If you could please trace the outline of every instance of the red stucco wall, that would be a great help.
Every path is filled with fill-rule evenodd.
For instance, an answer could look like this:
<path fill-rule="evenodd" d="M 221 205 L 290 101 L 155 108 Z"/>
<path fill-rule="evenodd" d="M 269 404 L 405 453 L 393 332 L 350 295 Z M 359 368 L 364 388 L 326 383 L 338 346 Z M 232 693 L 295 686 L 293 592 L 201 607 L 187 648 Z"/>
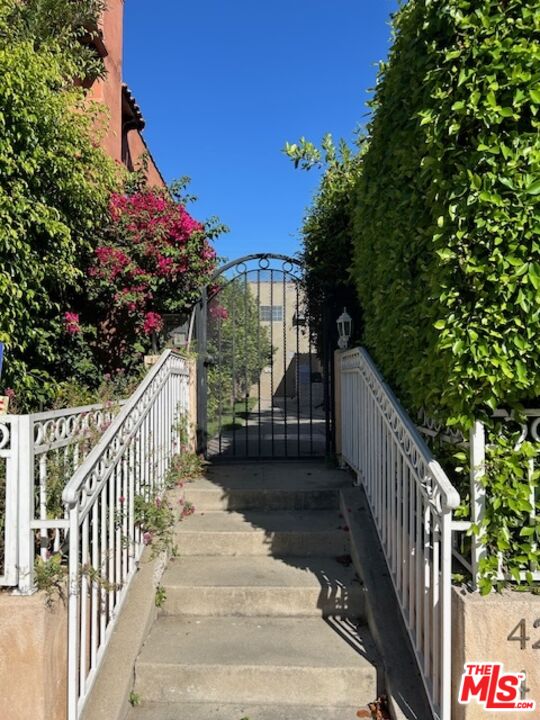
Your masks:
<path fill-rule="evenodd" d="M 139 160 L 145 153 L 147 157 L 147 178 L 148 184 L 152 187 L 164 187 L 165 183 L 155 162 L 141 134 L 135 130 L 131 130 L 127 136 L 129 149 L 136 169 L 139 165 Z"/>
<path fill-rule="evenodd" d="M 100 27 L 103 33 L 103 41 L 108 53 L 104 60 L 106 71 L 104 79 L 95 81 L 90 91 L 90 97 L 104 103 L 108 111 L 107 131 L 101 142 L 103 147 L 112 158 L 120 162 L 122 145 L 122 67 L 123 45 L 123 22 L 124 0 L 108 0 L 107 7 L 101 20 Z"/>
<path fill-rule="evenodd" d="M 123 26 L 124 0 L 107 0 L 107 6 L 100 23 L 100 28 L 103 34 L 103 43 L 107 51 L 107 55 L 104 59 L 106 75 L 103 79 L 94 82 L 89 92 L 90 98 L 102 102 L 107 110 L 106 126 L 104 135 L 100 142 L 105 151 L 116 161 L 122 162 L 122 89 L 123 77 L 122 70 L 123 48 Z M 148 181 L 151 186 L 165 187 L 165 183 L 152 157 L 148 152 L 146 145 L 138 130 L 130 130 L 127 137 L 133 166 L 138 167 L 141 156 L 145 153 L 149 154 L 148 165 Z"/>

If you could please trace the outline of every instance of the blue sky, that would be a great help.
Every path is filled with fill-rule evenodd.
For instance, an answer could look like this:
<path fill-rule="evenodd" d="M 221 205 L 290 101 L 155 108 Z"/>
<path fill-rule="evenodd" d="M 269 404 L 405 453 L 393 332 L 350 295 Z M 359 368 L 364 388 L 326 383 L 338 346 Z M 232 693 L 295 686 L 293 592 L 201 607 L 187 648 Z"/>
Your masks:
<path fill-rule="evenodd" d="M 374 84 L 377 62 L 387 55 L 390 37 L 389 16 L 397 7 L 397 0 L 200 0 L 185 2 L 180 0 L 126 1 L 124 76 L 142 108 L 147 124 L 145 137 L 167 181 L 188 174 L 192 179 L 191 191 L 200 198 L 189 210 L 200 219 L 216 214 L 232 231 L 216 243 L 219 255 L 232 258 L 253 252 L 295 253 L 300 247 L 299 227 L 318 181 L 317 173 L 296 171 L 281 151 L 286 140 L 295 141 L 303 135 L 317 144 L 325 132 L 351 139 L 354 128 L 366 120 L 368 91 Z"/>

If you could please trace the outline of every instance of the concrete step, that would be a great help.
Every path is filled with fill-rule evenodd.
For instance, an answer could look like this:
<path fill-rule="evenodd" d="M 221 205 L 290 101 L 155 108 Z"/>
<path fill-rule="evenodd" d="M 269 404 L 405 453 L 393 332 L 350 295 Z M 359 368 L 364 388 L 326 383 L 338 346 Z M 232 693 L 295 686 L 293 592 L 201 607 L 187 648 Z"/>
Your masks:
<path fill-rule="evenodd" d="M 127 720 L 276 720 L 358 720 L 357 712 L 360 709 L 356 706 L 345 707 L 284 705 L 190 703 L 144 703 L 140 706 L 133 708 L 128 715 Z"/>
<path fill-rule="evenodd" d="M 146 702 L 242 703 L 296 705 L 362 706 L 377 696 L 377 678 L 375 650 L 366 630 L 349 620 L 328 620 L 308 618 L 195 618 L 161 617 L 156 623 L 136 663 L 134 691 Z"/>
<path fill-rule="evenodd" d="M 284 466 L 281 474 L 272 476 L 266 481 L 263 473 L 253 469 L 252 474 L 220 473 L 208 478 L 198 478 L 185 486 L 186 498 L 199 510 L 242 510 L 247 509 L 270 510 L 307 510 L 336 509 L 339 503 L 339 488 L 350 482 L 344 474 L 329 478 L 308 470 L 299 478 L 286 470 L 288 466 Z"/>
<path fill-rule="evenodd" d="M 256 511 L 232 512 L 218 511 L 198 512 L 177 525 L 175 539 L 181 556 L 231 556 L 240 555 L 311 556 L 328 557 L 341 555 L 348 552 L 349 542 L 348 533 L 339 511 Z"/>
<path fill-rule="evenodd" d="M 167 615 L 246 616 L 323 616 L 336 615 L 353 618 L 364 618 L 364 596 L 363 589 L 352 566 L 344 567 L 334 559 L 326 558 L 293 557 L 282 559 L 264 556 L 246 557 L 181 557 L 171 561 L 162 579 L 167 595 L 162 613 Z"/>

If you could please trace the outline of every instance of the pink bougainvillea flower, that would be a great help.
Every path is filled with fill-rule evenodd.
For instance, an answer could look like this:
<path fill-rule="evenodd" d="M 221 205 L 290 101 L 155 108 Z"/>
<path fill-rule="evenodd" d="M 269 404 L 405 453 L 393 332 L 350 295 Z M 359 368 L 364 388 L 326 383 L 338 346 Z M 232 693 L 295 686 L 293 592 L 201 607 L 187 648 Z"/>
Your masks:
<path fill-rule="evenodd" d="M 158 313 L 150 311 L 152 312 L 147 312 L 144 319 L 143 328 L 144 333 L 148 335 L 154 332 L 158 332 L 162 329 L 163 325 L 163 319 Z"/>
<path fill-rule="evenodd" d="M 218 319 L 225 320 L 229 318 L 229 314 L 226 308 L 220 305 L 211 305 L 209 310 L 210 316 L 214 319 Z"/>
<path fill-rule="evenodd" d="M 73 335 L 81 332 L 79 316 L 77 313 L 69 312 L 65 312 L 63 317 L 64 323 L 64 327 L 67 333 Z"/>

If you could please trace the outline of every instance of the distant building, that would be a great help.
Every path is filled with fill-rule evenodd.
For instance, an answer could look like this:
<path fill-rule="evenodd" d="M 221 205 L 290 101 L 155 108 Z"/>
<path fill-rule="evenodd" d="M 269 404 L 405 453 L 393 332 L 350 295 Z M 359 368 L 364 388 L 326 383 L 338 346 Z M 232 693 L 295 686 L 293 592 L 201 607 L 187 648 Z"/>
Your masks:
<path fill-rule="evenodd" d="M 123 80 L 123 34 L 124 0 L 107 0 L 107 6 L 99 23 L 98 36 L 93 43 L 98 53 L 103 59 L 106 71 L 106 77 L 89 82 L 89 97 L 104 103 L 108 110 L 109 118 L 105 136 L 102 142 L 103 149 L 116 161 L 123 164 L 131 171 L 140 168 L 143 156 L 147 155 L 147 179 L 150 186 L 157 187 L 166 187 L 165 182 L 142 135 L 145 123 L 142 113 L 131 91 Z"/>
<path fill-rule="evenodd" d="M 264 281 L 249 283 L 252 295 L 258 301 L 261 326 L 266 328 L 273 350 L 271 363 L 263 369 L 260 379 L 260 401 L 272 401 L 279 404 L 285 402 L 285 398 L 299 400 L 303 406 L 310 404 L 315 400 L 321 402 L 320 375 L 320 364 L 316 357 L 315 350 L 310 342 L 309 331 L 304 314 L 304 295 L 296 282 L 279 280 L 274 282 Z"/>

